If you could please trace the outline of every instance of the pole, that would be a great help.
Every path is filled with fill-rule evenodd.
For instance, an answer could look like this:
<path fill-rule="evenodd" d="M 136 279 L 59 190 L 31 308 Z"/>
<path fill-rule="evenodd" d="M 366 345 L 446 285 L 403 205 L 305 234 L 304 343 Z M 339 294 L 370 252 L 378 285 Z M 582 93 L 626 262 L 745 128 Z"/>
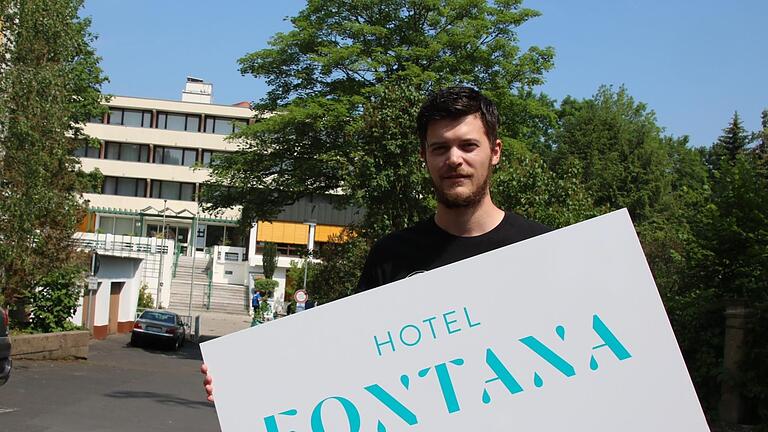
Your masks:
<path fill-rule="evenodd" d="M 92 294 L 92 291 L 89 285 L 88 292 L 88 306 L 85 311 L 85 327 L 92 331 L 90 318 L 91 316 Z M 96 253 L 96 249 L 94 248 L 92 249 L 91 266 L 91 277 L 95 277 Z M 98 233 L 97 235 L 97 242 L 98 240 Z"/>
<path fill-rule="evenodd" d="M 160 255 L 158 275 L 158 284 L 157 286 L 155 304 L 156 308 L 160 308 L 161 289 L 162 285 L 163 262 L 164 258 L 166 242 L 166 219 L 167 203 L 167 199 L 165 199 L 164 202 L 162 225 L 163 242 L 160 251 Z"/>
<path fill-rule="evenodd" d="M 191 236 L 192 240 L 191 242 L 192 258 L 192 272 L 191 277 L 189 295 L 188 314 L 191 318 L 191 309 L 192 303 L 193 291 L 195 272 L 196 238 L 197 226 L 197 219 L 199 216 L 199 207 L 193 220 Z"/>

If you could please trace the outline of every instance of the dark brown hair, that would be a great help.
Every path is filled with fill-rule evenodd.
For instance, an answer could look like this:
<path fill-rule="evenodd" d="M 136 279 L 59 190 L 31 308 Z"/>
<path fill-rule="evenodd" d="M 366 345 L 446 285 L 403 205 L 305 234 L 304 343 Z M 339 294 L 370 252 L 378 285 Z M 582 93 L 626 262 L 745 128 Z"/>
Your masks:
<path fill-rule="evenodd" d="M 499 123 L 499 116 L 495 104 L 476 89 L 469 87 L 449 87 L 437 91 L 431 94 L 422 105 L 417 117 L 417 130 L 422 149 L 426 143 L 427 130 L 430 122 L 445 119 L 456 119 L 474 114 L 479 113 L 487 137 L 492 146 L 496 143 Z"/>

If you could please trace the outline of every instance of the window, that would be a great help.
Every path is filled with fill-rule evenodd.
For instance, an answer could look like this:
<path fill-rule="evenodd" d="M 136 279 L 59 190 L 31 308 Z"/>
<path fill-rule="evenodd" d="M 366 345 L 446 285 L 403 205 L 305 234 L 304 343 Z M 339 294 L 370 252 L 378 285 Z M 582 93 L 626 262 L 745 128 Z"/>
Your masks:
<path fill-rule="evenodd" d="M 276 245 L 277 251 L 279 255 L 296 256 L 305 256 L 308 252 L 307 245 L 294 244 L 284 243 L 277 243 Z M 256 253 L 263 253 L 265 245 L 265 242 L 258 242 L 256 245 Z"/>
<path fill-rule="evenodd" d="M 141 225 L 138 219 L 134 218 L 126 217 L 104 216 L 100 216 L 98 230 L 102 233 L 120 235 L 140 235 L 139 230 L 140 232 Z"/>
<path fill-rule="evenodd" d="M 194 184 L 190 183 L 185 183 L 157 180 L 152 182 L 151 198 L 156 198 L 187 201 L 194 201 Z"/>
<path fill-rule="evenodd" d="M 197 150 L 193 149 L 187 149 L 171 147 L 166 147 L 156 146 L 154 152 L 154 163 L 161 164 L 176 165 L 189 166 L 193 166 L 197 160 Z"/>
<path fill-rule="evenodd" d="M 123 143 L 107 142 L 105 152 L 105 159 L 138 162 L 148 162 L 149 149 L 149 145 Z"/>
<path fill-rule="evenodd" d="M 77 148 L 73 151 L 74 156 L 78 157 L 99 158 L 100 156 L 100 146 L 90 146 L 87 142 L 82 146 Z"/>
<path fill-rule="evenodd" d="M 220 117 L 206 117 L 205 128 L 205 133 L 209 133 L 223 135 L 228 135 L 238 131 L 246 125 L 246 121 L 239 119 Z"/>
<path fill-rule="evenodd" d="M 108 124 L 115 125 L 120 125 L 134 127 L 142 127 L 147 128 L 151 127 L 151 119 L 152 115 L 151 111 L 133 110 L 118 108 L 110 108 L 108 119 Z"/>
<path fill-rule="evenodd" d="M 127 178 L 119 177 L 105 177 L 103 183 L 102 194 L 126 196 L 145 197 L 146 195 L 146 180 L 144 179 Z"/>
<path fill-rule="evenodd" d="M 211 162 L 220 152 L 217 152 L 209 150 L 203 150 L 202 155 L 202 162 L 203 166 L 210 166 Z"/>
<path fill-rule="evenodd" d="M 160 112 L 162 113 L 158 113 L 157 124 L 157 128 L 171 130 L 182 131 L 199 132 L 200 116 L 198 115 Z"/>
<path fill-rule="evenodd" d="M 88 122 L 92 123 L 96 123 L 103 124 L 104 122 L 103 116 L 99 115 L 100 116 L 95 116 L 90 118 L 88 121 Z"/>

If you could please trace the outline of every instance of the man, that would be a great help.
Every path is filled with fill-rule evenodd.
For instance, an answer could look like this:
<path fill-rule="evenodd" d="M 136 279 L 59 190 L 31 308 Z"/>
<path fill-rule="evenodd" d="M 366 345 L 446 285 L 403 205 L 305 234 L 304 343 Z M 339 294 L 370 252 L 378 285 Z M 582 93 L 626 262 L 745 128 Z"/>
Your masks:
<path fill-rule="evenodd" d="M 252 297 L 252 301 L 251 301 L 254 314 L 254 317 L 258 316 L 259 308 L 260 308 L 261 294 L 258 290 L 254 290 L 254 293 Z"/>
<path fill-rule="evenodd" d="M 421 108 L 417 118 L 417 130 L 421 144 L 420 153 L 432 180 L 438 204 L 435 216 L 408 229 L 390 234 L 376 243 L 369 254 L 356 292 L 363 291 L 508 245 L 547 232 L 549 228 L 511 213 L 506 213 L 493 204 L 489 191 L 493 167 L 500 162 L 502 143 L 497 134 L 499 118 L 495 104 L 476 90 L 466 87 L 454 87 L 441 90 L 430 96 Z"/>
<path fill-rule="evenodd" d="M 490 183 L 493 167 L 500 163 L 502 143 L 497 135 L 499 118 L 495 105 L 477 90 L 467 87 L 453 87 L 438 91 L 429 97 L 422 106 L 417 118 L 417 129 L 420 141 L 420 154 L 431 177 L 438 204 L 435 216 L 410 228 L 387 235 L 375 244 L 368 256 L 356 292 L 361 292 L 524 240 L 549 231 L 548 227 L 501 210 L 492 201 L 490 195 Z M 210 401 L 212 399 L 212 381 L 204 364 L 200 370 L 206 377 L 204 383 Z"/>

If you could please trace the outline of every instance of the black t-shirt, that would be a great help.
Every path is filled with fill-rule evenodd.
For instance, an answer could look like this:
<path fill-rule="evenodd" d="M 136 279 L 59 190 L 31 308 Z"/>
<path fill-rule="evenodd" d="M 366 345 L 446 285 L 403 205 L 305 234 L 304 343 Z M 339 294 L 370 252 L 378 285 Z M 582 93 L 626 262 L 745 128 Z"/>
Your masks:
<path fill-rule="evenodd" d="M 515 243 L 551 231 L 549 227 L 523 218 L 515 214 L 507 212 L 501 222 L 489 232 L 474 237 L 463 237 L 452 235 L 438 226 L 432 217 L 404 230 L 389 234 L 375 244 L 368 255 L 356 292 L 360 292 L 393 282 L 415 274 L 430 270 Z"/>

